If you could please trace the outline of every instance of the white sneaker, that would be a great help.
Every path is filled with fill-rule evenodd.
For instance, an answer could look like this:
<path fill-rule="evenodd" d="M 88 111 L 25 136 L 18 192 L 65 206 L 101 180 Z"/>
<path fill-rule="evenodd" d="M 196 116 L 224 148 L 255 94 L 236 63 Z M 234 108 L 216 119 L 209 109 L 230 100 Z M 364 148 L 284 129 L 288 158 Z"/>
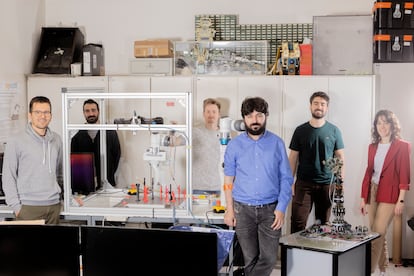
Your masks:
<path fill-rule="evenodd" d="M 385 276 L 386 274 L 386 272 L 385 271 L 381 271 L 379 275 L 381 276 Z"/>

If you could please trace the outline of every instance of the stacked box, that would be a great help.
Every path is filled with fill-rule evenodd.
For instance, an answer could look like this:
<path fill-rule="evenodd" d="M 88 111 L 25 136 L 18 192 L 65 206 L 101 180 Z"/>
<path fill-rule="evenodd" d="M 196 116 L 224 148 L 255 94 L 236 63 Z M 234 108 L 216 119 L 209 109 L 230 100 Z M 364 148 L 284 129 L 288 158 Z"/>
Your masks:
<path fill-rule="evenodd" d="M 407 62 L 414 61 L 414 51 L 413 42 L 414 30 L 398 29 L 380 29 L 374 36 L 374 62 Z"/>
<path fill-rule="evenodd" d="M 414 28 L 414 18 L 413 9 L 414 3 L 412 2 L 400 1 L 389 1 L 385 2 L 379 1 L 374 4 L 373 12 L 374 28 L 380 29 L 385 28 Z"/>
<path fill-rule="evenodd" d="M 166 39 L 161 39 L 163 40 L 149 40 L 135 41 L 134 44 L 134 55 L 136 58 L 167 57 L 173 57 L 173 45 L 171 41 Z"/>
<path fill-rule="evenodd" d="M 414 49 L 413 45 L 414 25 L 413 2 L 398 0 L 393 0 L 389 1 L 378 1 L 374 3 L 373 12 L 373 24 L 374 28 L 373 41 L 373 61 L 377 63 L 408 62 L 414 62 Z"/>
<path fill-rule="evenodd" d="M 105 74 L 104 57 L 104 50 L 102 45 L 101 44 L 97 44 L 89 43 L 91 44 L 84 45 L 83 48 L 83 52 L 82 75 L 85 76 L 104 76 Z"/>

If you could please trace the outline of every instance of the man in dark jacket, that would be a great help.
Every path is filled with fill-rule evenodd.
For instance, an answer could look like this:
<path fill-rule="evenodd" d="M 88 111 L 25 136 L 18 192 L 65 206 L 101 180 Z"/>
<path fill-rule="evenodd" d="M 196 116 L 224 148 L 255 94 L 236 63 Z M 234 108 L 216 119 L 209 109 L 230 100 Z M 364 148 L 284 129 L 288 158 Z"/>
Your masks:
<path fill-rule="evenodd" d="M 71 153 L 90 152 L 94 153 L 95 170 L 97 178 L 97 189 L 102 187 L 100 160 L 101 156 L 100 149 L 100 130 L 79 130 L 77 134 L 72 138 L 71 145 Z M 118 167 L 121 154 L 119 139 L 116 131 L 112 130 L 106 130 L 106 144 L 107 166 L 107 180 L 112 186 L 116 186 L 115 177 L 115 173 Z M 83 113 L 88 124 L 94 124 L 99 123 L 99 106 L 97 102 L 91 99 L 87 99 L 83 105 Z"/>

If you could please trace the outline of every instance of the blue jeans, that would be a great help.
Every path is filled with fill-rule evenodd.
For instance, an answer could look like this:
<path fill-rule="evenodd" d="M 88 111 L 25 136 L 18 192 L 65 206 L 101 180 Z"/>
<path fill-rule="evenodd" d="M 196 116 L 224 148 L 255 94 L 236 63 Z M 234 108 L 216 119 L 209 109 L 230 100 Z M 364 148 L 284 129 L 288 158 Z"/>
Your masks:
<path fill-rule="evenodd" d="M 270 275 L 275 266 L 277 259 L 279 240 L 281 233 L 281 229 L 277 230 L 273 230 L 271 226 L 275 218 L 274 213 L 277 203 L 274 203 L 262 206 L 251 206 L 234 201 L 234 209 L 236 221 L 235 231 L 243 253 L 245 266 L 244 268 L 246 276 L 265 276 Z"/>

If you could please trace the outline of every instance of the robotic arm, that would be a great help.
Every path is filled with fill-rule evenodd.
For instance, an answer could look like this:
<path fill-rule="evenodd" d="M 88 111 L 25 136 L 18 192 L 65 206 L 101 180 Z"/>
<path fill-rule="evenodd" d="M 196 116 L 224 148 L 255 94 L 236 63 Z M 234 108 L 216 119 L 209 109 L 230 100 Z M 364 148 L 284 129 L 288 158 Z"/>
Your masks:
<path fill-rule="evenodd" d="M 220 128 L 220 144 L 223 145 L 227 145 L 229 141 L 231 138 L 231 131 L 236 131 L 240 132 L 245 130 L 245 125 L 243 121 L 244 120 L 234 120 L 228 117 L 222 117 L 219 122 Z"/>
<path fill-rule="evenodd" d="M 167 161 L 167 156 L 166 152 L 160 149 L 161 143 L 161 134 L 157 132 L 152 132 L 151 135 L 151 141 L 150 146 L 143 155 L 143 159 L 148 162 L 154 173 L 154 183 L 159 183 L 159 168 L 160 162 L 164 162 Z"/>
<path fill-rule="evenodd" d="M 166 151 L 161 148 L 164 147 L 169 147 L 182 145 L 181 143 L 185 144 L 186 138 L 183 134 L 175 135 L 176 132 L 170 132 L 170 134 L 166 134 L 157 132 L 151 132 L 150 142 L 150 146 L 143 155 L 143 160 L 148 161 L 150 166 L 154 173 L 154 183 L 159 184 L 160 163 L 168 161 L 168 157 Z M 177 144 L 177 140 L 181 140 L 180 144 Z"/>

